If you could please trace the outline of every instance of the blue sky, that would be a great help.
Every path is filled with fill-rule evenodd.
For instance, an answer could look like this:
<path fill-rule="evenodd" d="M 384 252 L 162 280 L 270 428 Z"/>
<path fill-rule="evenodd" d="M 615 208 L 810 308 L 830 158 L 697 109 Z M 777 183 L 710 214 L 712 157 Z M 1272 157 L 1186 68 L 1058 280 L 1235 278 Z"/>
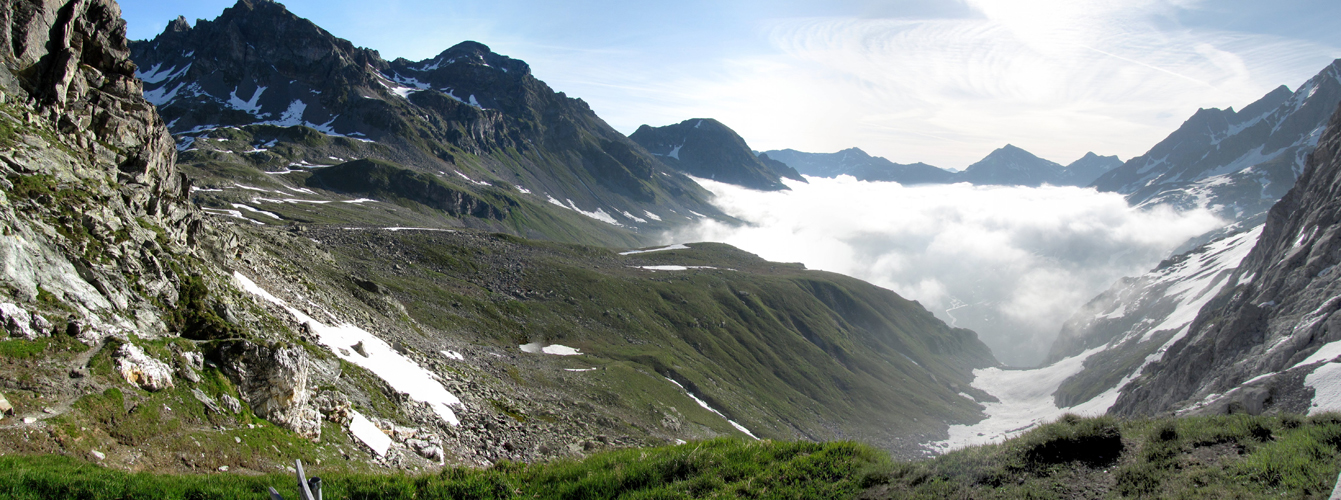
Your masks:
<path fill-rule="evenodd" d="M 715 117 L 735 129 L 755 148 L 830 152 L 854 146 L 904 164 L 918 161 L 960 169 L 1008 142 L 1066 164 L 1089 151 L 1128 158 L 1146 151 L 1200 107 L 1243 107 L 1280 84 L 1295 88 L 1341 55 L 1341 1 L 1165 0 L 954 0 L 832 1 L 522 2 L 296 0 L 282 3 L 336 35 L 394 58 L 425 59 L 462 40 L 482 41 L 497 52 L 527 61 L 536 75 L 557 90 L 585 100 L 615 128 L 629 134 L 641 124 L 663 125 L 697 117 Z M 212 19 L 233 1 L 121 1 L 131 39 L 152 38 L 177 16 Z"/>

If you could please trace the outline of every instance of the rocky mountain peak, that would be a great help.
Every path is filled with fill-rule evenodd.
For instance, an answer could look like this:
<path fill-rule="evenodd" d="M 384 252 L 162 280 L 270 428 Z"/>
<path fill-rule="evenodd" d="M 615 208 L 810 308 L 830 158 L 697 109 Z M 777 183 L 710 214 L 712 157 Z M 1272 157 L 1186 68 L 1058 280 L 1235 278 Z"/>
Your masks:
<path fill-rule="evenodd" d="M 656 156 L 665 164 L 691 175 L 756 189 L 767 190 L 787 189 L 779 178 L 784 177 L 803 180 L 800 174 L 784 163 L 770 159 L 768 164 L 754 154 L 744 140 L 737 133 L 717 120 L 709 118 L 696 118 L 663 127 L 640 126 L 629 138 Z"/>
<path fill-rule="evenodd" d="M 165 31 L 165 33 L 178 33 L 190 31 L 192 28 L 190 24 L 184 16 L 178 16 L 175 20 L 171 21 Z"/>

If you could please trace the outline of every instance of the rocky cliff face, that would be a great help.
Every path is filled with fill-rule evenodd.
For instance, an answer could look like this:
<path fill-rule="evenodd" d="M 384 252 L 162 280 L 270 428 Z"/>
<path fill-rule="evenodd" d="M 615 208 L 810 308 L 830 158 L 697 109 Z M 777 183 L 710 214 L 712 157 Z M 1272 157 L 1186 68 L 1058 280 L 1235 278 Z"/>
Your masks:
<path fill-rule="evenodd" d="M 742 138 L 728 127 L 714 119 L 691 119 L 680 123 L 661 127 L 642 126 L 629 137 L 669 166 L 690 175 L 760 190 L 776 190 L 787 189 L 780 179 L 784 177 L 805 182 L 800 174 L 784 164 L 767 158 L 756 157 Z"/>
<path fill-rule="evenodd" d="M 387 161 L 440 180 L 476 197 L 493 199 L 490 213 L 505 213 L 507 221 L 443 212 L 432 225 L 482 227 L 525 235 L 571 240 L 579 232 L 616 234 L 589 240 L 609 244 L 638 242 L 640 235 L 695 220 L 691 213 L 717 214 L 698 185 L 672 171 L 599 118 L 584 102 L 555 91 L 533 76 L 527 63 L 494 53 L 485 45 L 465 41 L 426 61 L 385 60 L 375 51 L 356 47 L 270 0 L 242 0 L 215 19 L 191 25 L 180 18 L 153 40 L 131 43 L 148 100 L 155 104 L 177 138 L 183 166 L 203 186 L 223 190 L 199 193 L 198 201 L 217 210 L 235 210 L 234 204 L 245 204 L 290 220 L 313 222 L 235 187 L 235 183 L 270 189 L 304 188 L 303 178 L 314 168 L 363 158 Z M 604 224 L 603 230 L 580 227 L 558 232 L 545 227 L 532 212 L 550 212 L 542 218 L 569 218 L 572 226 Z M 369 209 L 363 213 L 369 224 L 396 225 L 393 220 L 380 220 L 381 210 Z"/>
<path fill-rule="evenodd" d="M 1334 406 L 1328 395 L 1334 392 L 1333 358 L 1337 356 L 1341 329 L 1335 323 L 1339 285 L 1333 266 L 1341 259 L 1341 207 L 1337 190 L 1341 183 L 1341 113 L 1334 114 L 1297 184 L 1270 210 L 1260 239 L 1234 275 L 1230 286 L 1199 312 L 1186 337 L 1171 346 L 1160 361 L 1149 366 L 1123 393 L 1112 411 L 1126 415 L 1178 410 L 1222 411 L 1235 409 L 1305 411 L 1316 405 Z"/>
<path fill-rule="evenodd" d="M 165 358 L 161 343 L 180 336 L 201 341 L 232 334 L 273 342 L 284 335 L 255 331 L 256 321 L 238 318 L 245 310 L 227 302 L 228 286 L 219 287 L 219 270 L 205 260 L 238 254 L 236 236 L 210 228 L 188 199 L 189 181 L 173 167 L 176 148 L 161 118 L 142 95 L 125 37 L 125 23 L 114 1 L 16 1 L 0 11 L 5 30 L 0 77 L 4 92 L 0 110 L 0 189 L 0 218 L 5 237 L 0 240 L 0 309 L 16 342 L 53 346 L 77 340 L 84 355 L 14 365 L 0 381 L 4 389 L 22 394 L 37 390 L 53 406 L 41 418 L 62 418 L 70 402 L 122 384 L 151 393 L 181 389 L 202 381 L 189 359 L 203 359 L 198 347 L 175 347 L 181 359 Z M 312 414 L 303 383 L 257 383 L 253 373 L 236 373 L 243 397 L 289 388 L 290 398 L 256 398 L 251 411 L 314 437 L 321 433 Z M 249 363 L 260 374 L 279 362 L 269 355 L 254 355 Z M 96 367 L 114 361 L 115 373 L 98 374 Z M 290 365 L 302 368 L 306 353 L 290 358 Z M 219 359 L 226 368 L 234 359 Z"/>
<path fill-rule="evenodd" d="M 1189 118 L 1180 128 L 1143 155 L 1131 159 L 1122 166 L 1098 178 L 1093 185 L 1100 190 L 1124 194 L 1132 205 L 1167 204 L 1179 209 L 1210 208 L 1227 219 L 1244 220 L 1263 213 L 1289 190 L 1304 167 L 1306 158 L 1320 137 L 1333 111 L 1341 100 L 1341 63 L 1335 62 L 1293 92 L 1283 85 L 1241 110 L 1202 109 Z"/>
<path fill-rule="evenodd" d="M 173 141 L 151 105 L 142 98 L 125 39 L 119 8 L 112 2 L 36 2 L 9 3 L 1 14 L 10 35 L 3 42 L 4 137 L 0 165 L 6 195 L 3 206 L 5 225 L 3 279 L 14 299 L 29 305 L 65 306 L 75 313 L 66 321 L 78 324 L 84 340 L 96 342 L 99 336 L 134 329 L 149 337 L 167 333 L 161 310 L 154 302 L 170 308 L 179 302 L 179 275 L 168 266 L 201 236 L 199 214 L 186 200 L 189 183 L 175 170 Z"/>

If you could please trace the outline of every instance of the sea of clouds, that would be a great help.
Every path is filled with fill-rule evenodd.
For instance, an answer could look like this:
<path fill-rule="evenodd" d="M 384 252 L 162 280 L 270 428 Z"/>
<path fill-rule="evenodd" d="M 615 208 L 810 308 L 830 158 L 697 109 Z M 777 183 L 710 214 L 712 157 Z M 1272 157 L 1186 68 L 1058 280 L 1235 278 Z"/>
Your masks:
<path fill-rule="evenodd" d="M 725 212 L 749 223 L 735 226 L 707 219 L 666 236 L 667 242 L 714 241 L 728 243 L 772 261 L 801 262 L 808 267 L 857 277 L 915 300 L 948 323 L 975 330 L 1001 361 L 1013 366 L 1034 366 L 1043 360 L 1063 321 L 1122 276 L 1135 276 L 1150 270 L 1183 242 L 1226 224 L 1207 211 L 1138 210 L 1130 207 L 1120 195 L 1073 187 L 974 186 L 966 184 L 903 186 L 896 183 L 865 182 L 844 176 L 837 178 L 808 178 L 809 183 L 787 181 L 791 191 L 762 192 L 707 180 L 698 181 L 716 195 L 714 203 Z"/>

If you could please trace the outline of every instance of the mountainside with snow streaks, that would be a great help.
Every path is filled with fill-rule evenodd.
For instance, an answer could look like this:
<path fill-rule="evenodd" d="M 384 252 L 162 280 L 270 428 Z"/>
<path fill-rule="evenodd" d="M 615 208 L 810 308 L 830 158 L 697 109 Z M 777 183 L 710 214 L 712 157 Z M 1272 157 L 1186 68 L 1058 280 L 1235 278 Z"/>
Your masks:
<path fill-rule="evenodd" d="M 1118 390 L 1147 364 L 1158 360 L 1169 346 L 1186 335 L 1197 313 L 1223 290 L 1234 285 L 1231 279 L 1235 270 L 1256 242 L 1261 232 L 1259 226 L 1250 230 L 1244 230 L 1167 260 L 1155 269 L 1139 277 L 1121 279 L 1111 288 L 1084 306 L 1064 324 L 1050 351 L 1047 363 L 1057 362 L 1095 348 L 1102 348 L 1086 359 L 1082 370 L 1065 380 L 1054 395 L 1058 407 L 1068 407 L 1087 402 L 1101 394 L 1109 394 L 1105 409 L 1114 402 Z"/>
<path fill-rule="evenodd" d="M 1251 411 L 1309 411 L 1316 407 L 1335 408 L 1341 401 L 1341 370 L 1331 362 L 1341 354 L 1341 316 L 1334 315 L 1341 307 L 1341 282 L 1335 266 L 1341 259 L 1341 148 L 1341 109 L 1335 112 L 1296 185 L 1270 210 L 1261 237 L 1230 280 L 1234 282 L 1199 311 L 1186 336 L 1172 344 L 1161 359 L 1149 365 L 1122 393 L 1112 411 L 1120 415 L 1148 414 L 1170 411 L 1218 412 L 1237 409 Z"/>
<path fill-rule="evenodd" d="M 1174 132 L 1143 155 L 1130 159 L 1121 167 L 1099 177 L 1093 184 L 1099 190 L 1124 194 L 1132 205 L 1167 204 L 1180 209 L 1209 208 L 1226 218 L 1244 220 L 1263 213 L 1292 187 L 1341 98 L 1341 61 L 1336 61 L 1293 92 L 1283 85 L 1241 110 L 1200 109 Z"/>
<path fill-rule="evenodd" d="M 691 119 L 679 123 L 660 127 L 640 126 L 629 138 L 656 156 L 665 164 L 689 175 L 761 190 L 784 190 L 788 188 L 780 181 L 783 177 L 805 182 L 804 178 L 794 169 L 767 156 L 756 156 L 741 137 L 730 128 L 714 119 Z"/>
<path fill-rule="evenodd" d="M 998 442 L 1019 435 L 1065 414 L 1100 415 L 1114 405 L 1123 387 L 1147 365 L 1159 359 L 1172 343 L 1185 336 L 1197 312 L 1232 282 L 1233 272 L 1250 250 L 1261 232 L 1261 227 L 1244 230 L 1168 260 L 1141 277 L 1120 279 L 1114 286 L 1084 306 L 1065 323 L 1047 359 L 1040 368 L 1015 370 L 990 367 L 975 370 L 971 386 L 994 397 L 981 401 L 986 418 L 977 423 L 951 426 L 949 439 L 932 444 L 935 449 L 948 450 L 971 445 Z"/>
<path fill-rule="evenodd" d="M 356 47 L 269 0 L 240 0 L 213 21 L 200 21 L 193 27 L 180 18 L 154 39 L 131 44 L 147 99 L 156 105 L 178 141 L 180 163 L 203 187 L 223 191 L 201 191 L 195 196 L 205 206 L 226 212 L 241 204 L 277 215 L 280 221 L 317 222 L 333 201 L 358 200 L 366 193 L 327 191 L 309 201 L 301 212 L 238 190 L 236 183 L 281 192 L 310 188 L 305 179 L 314 169 L 360 159 L 382 160 L 427 177 L 426 181 L 491 206 L 488 212 L 504 214 L 502 219 L 478 218 L 452 211 L 425 214 L 424 205 L 405 202 L 420 193 L 378 198 L 377 203 L 343 207 L 342 218 L 359 211 L 367 224 L 400 225 L 404 223 L 489 228 L 533 237 L 627 245 L 643 241 L 644 235 L 720 213 L 706 201 L 707 192 L 607 125 L 584 102 L 555 91 L 533 76 L 527 63 L 494 53 L 481 43 L 463 42 L 425 61 L 383 60 L 376 51 Z M 275 219 L 244 209 L 241 216 L 263 224 Z"/>

